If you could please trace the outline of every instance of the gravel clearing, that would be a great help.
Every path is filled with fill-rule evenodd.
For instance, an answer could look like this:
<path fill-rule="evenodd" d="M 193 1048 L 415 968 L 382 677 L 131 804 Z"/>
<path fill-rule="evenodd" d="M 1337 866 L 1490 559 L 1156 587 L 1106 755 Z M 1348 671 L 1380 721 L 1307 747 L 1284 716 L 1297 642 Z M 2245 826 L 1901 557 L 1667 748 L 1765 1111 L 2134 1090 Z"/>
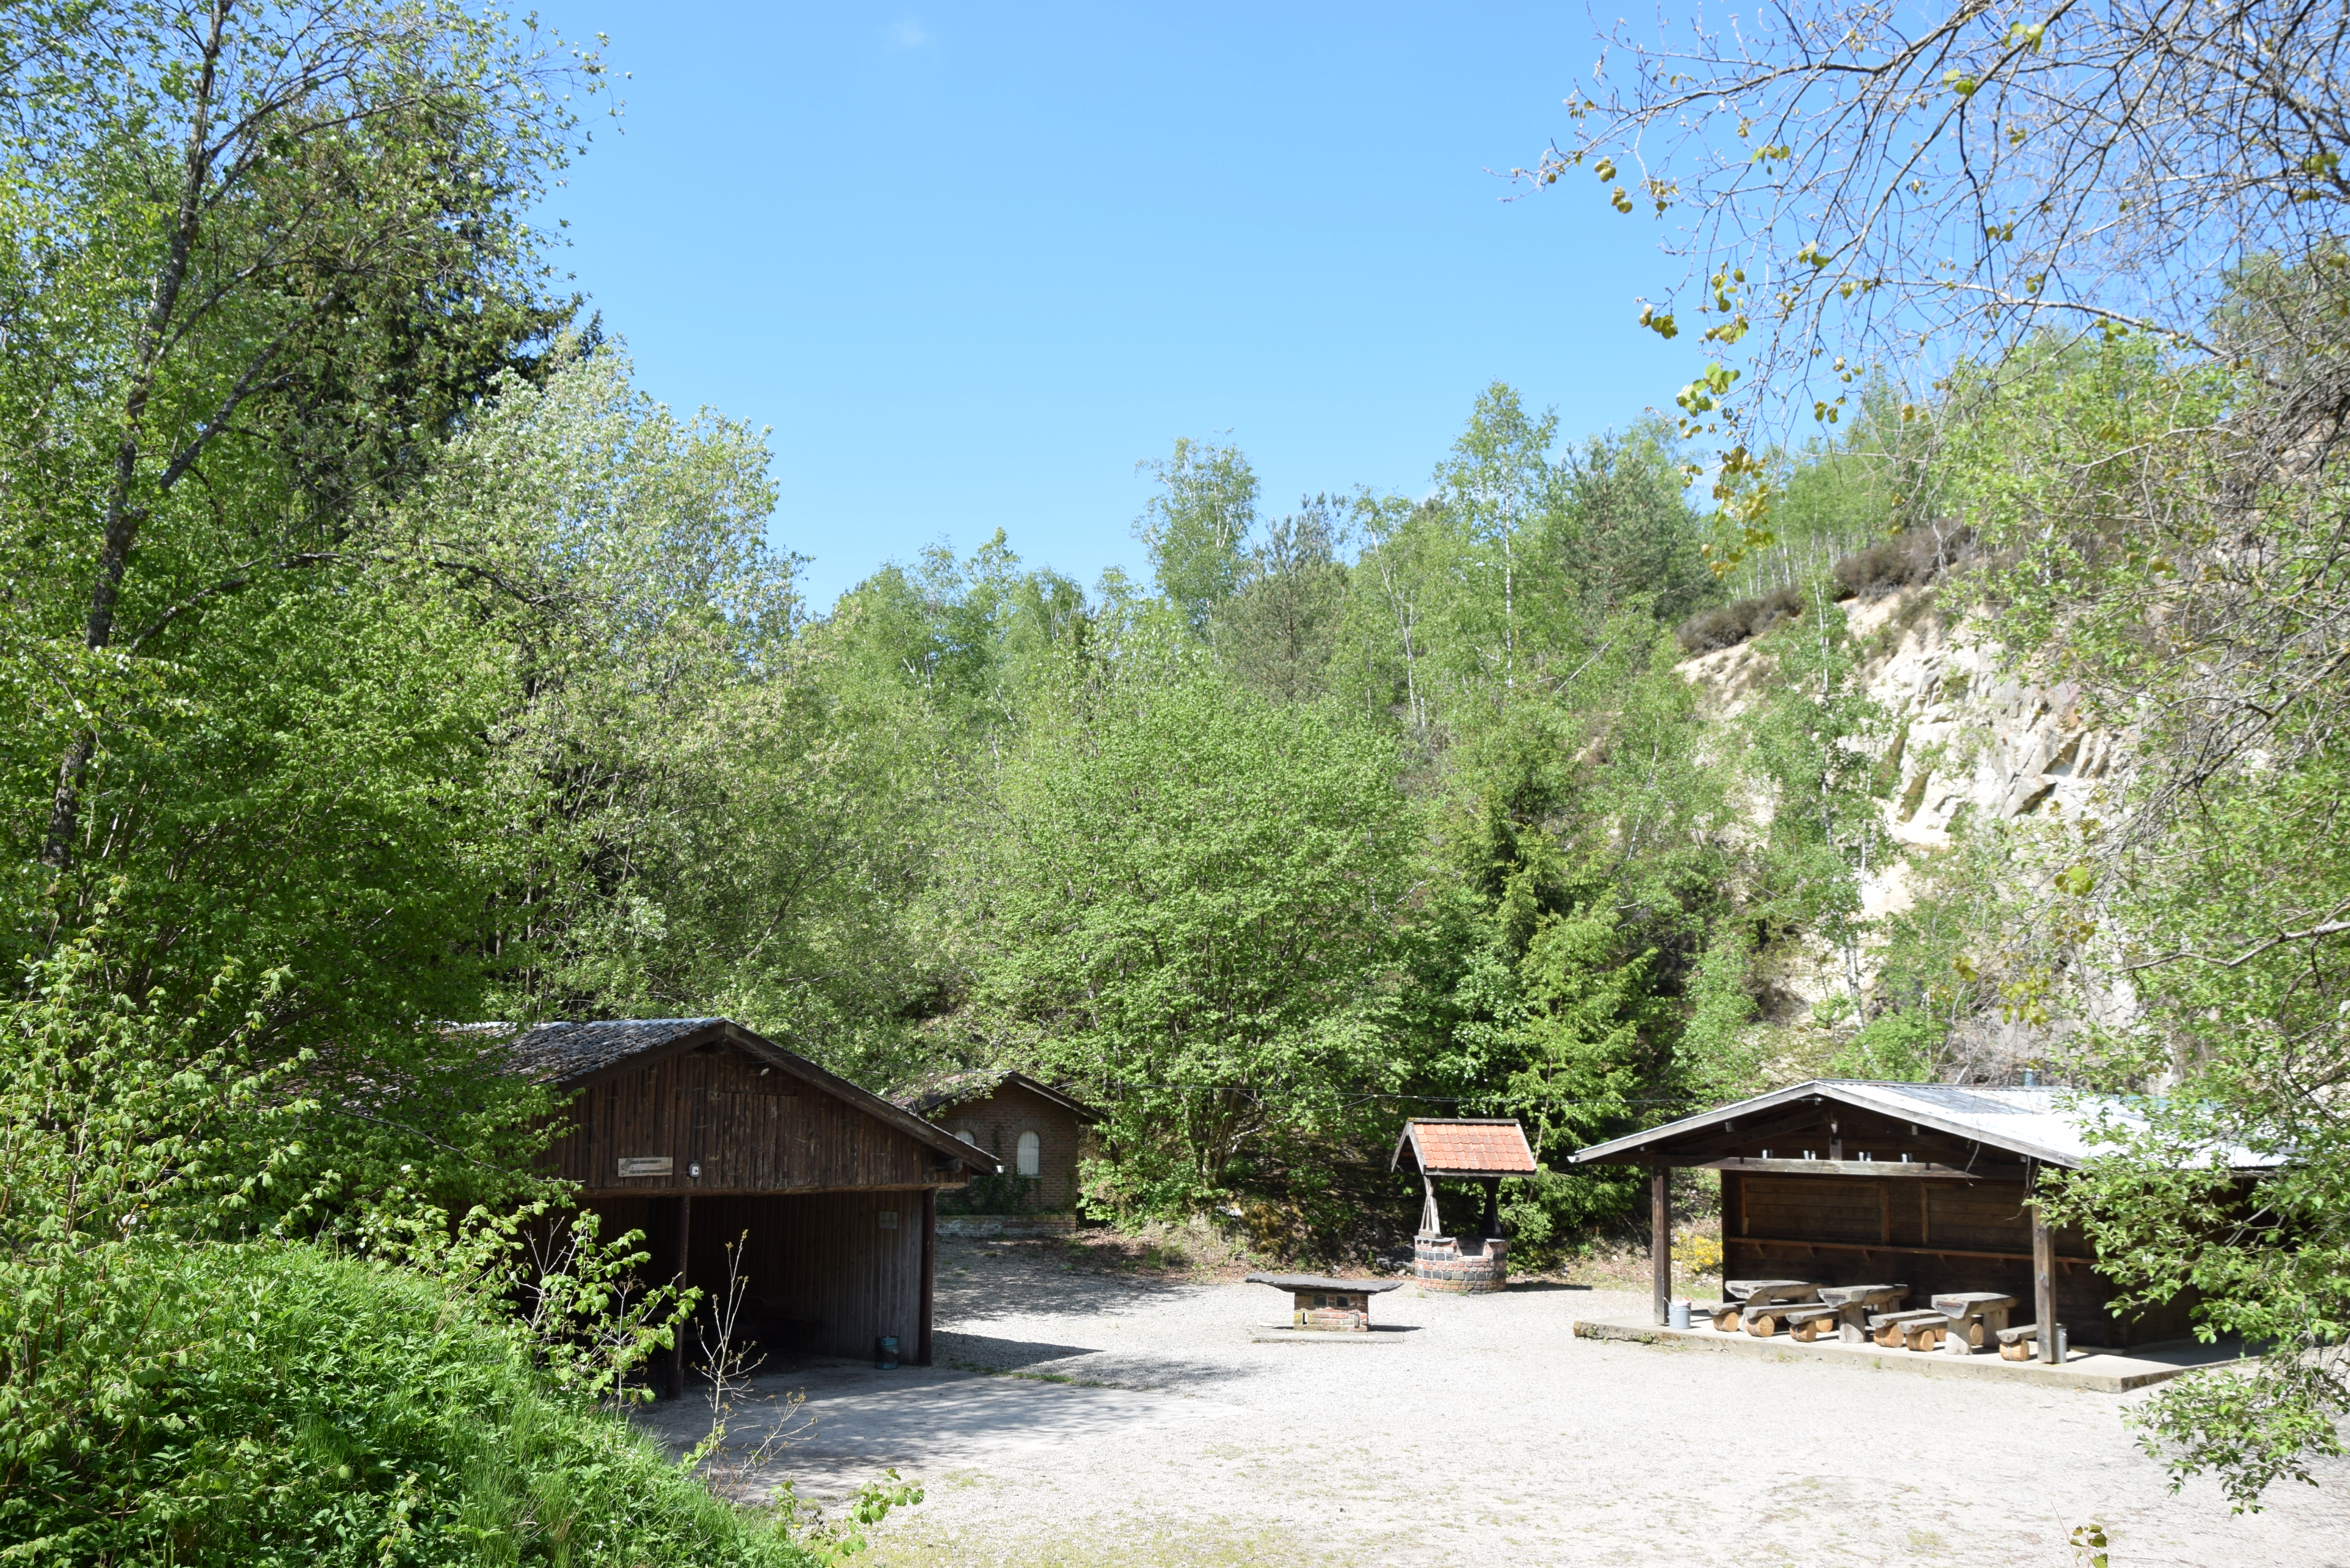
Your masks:
<path fill-rule="evenodd" d="M 927 1500 L 874 1532 L 878 1564 L 1382 1563 L 2076 1564 L 2068 1532 L 2091 1520 L 2106 1523 L 2114 1564 L 2350 1568 L 2350 1463 L 2328 1464 L 2319 1488 L 2277 1487 L 2265 1513 L 2237 1517 L 2209 1481 L 2174 1495 L 2119 1418 L 2144 1394 L 2115 1396 L 1575 1339 L 1573 1320 L 1640 1312 L 1643 1296 L 1538 1282 L 1479 1299 L 1428 1294 L 1412 1285 L 1376 1298 L 1370 1342 L 1260 1344 L 1252 1335 L 1286 1321 L 1287 1298 L 1262 1285 L 1124 1279 L 1069 1266 L 1052 1244 L 941 1241 L 935 1368 L 889 1373 L 828 1362 L 760 1381 L 763 1396 L 805 1391 L 801 1432 L 762 1479 L 836 1499 L 891 1464 L 927 1487 Z M 698 1435 L 691 1410 L 667 1408 L 657 1423 L 674 1439 Z M 754 1443 L 771 1404 L 743 1411 L 735 1434 Z"/>

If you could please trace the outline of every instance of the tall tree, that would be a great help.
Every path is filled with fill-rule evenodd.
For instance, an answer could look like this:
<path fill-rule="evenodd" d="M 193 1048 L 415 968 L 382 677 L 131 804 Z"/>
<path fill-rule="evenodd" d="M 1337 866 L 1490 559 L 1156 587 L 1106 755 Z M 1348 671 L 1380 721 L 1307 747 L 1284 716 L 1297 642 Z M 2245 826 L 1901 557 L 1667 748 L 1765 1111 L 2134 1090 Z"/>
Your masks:
<path fill-rule="evenodd" d="M 1177 608 L 1194 635 L 1205 635 L 1217 608 L 1237 590 L 1243 570 L 1245 543 L 1254 524 L 1258 481 L 1238 447 L 1179 438 L 1170 458 L 1139 462 L 1138 469 L 1152 475 L 1159 486 L 1134 527 L 1150 556 L 1159 594 Z"/>
<path fill-rule="evenodd" d="M 20 7 L 9 26 L 6 143 L 22 234 L 8 307 L 17 426 L 0 454 L 12 493 L 41 495 L 35 535 L 42 576 L 79 601 L 78 656 L 68 668 L 91 715 L 106 711 L 99 689 L 189 618 L 261 573 L 302 569 L 336 552 L 370 486 L 415 462 L 416 441 L 444 423 L 525 337 L 545 327 L 526 207 L 546 169 L 561 162 L 576 122 L 555 77 L 596 90 L 601 67 L 583 53 L 563 71 L 500 25 L 450 5 L 182 4 L 159 6 L 54 5 Z M 76 726 L 57 763 L 40 857 L 57 870 L 87 848 L 81 795 L 105 728 L 100 717 Z M 226 532 L 210 526 L 224 489 L 244 501 Z"/>
<path fill-rule="evenodd" d="M 1038 724 L 1006 768 L 1000 834 L 983 848 L 983 982 L 996 1005 L 1016 1021 L 1035 1060 L 1111 1106 L 1107 1135 L 1120 1156 L 1123 1197 L 1151 1208 L 1187 1209 L 1250 1183 L 1252 1168 L 1301 1138 L 1343 1133 L 1363 1091 L 1394 1084 L 1401 1070 L 1394 1026 L 1397 945 L 1418 837 L 1414 812 L 1395 789 L 1393 748 L 1375 733 L 1318 707 L 1278 709 L 1215 674 L 1172 682 L 1120 682 L 1097 710 Z"/>
<path fill-rule="evenodd" d="M 1486 659 L 1495 666 L 1503 693 L 1513 691 L 1519 680 L 1523 564 L 1522 536 L 1556 503 L 1555 477 L 1547 457 L 1558 427 L 1555 413 L 1529 417 L 1515 389 L 1497 381 L 1480 394 L 1468 423 L 1435 477 L 1449 505 L 1484 559 L 1480 565 L 1499 580 L 1499 620 Z"/>

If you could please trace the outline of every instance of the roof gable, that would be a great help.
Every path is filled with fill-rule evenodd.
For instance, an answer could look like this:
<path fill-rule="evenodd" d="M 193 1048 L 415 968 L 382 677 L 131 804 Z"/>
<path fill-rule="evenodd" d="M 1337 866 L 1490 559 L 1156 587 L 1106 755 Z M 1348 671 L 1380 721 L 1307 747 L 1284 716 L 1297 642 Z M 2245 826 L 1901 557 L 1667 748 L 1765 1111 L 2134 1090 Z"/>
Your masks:
<path fill-rule="evenodd" d="M 699 1046 L 722 1041 L 736 1045 L 816 1089 L 983 1174 L 993 1174 L 997 1162 L 930 1122 L 724 1017 L 545 1023 L 523 1033 L 509 1047 L 511 1070 L 563 1089 L 578 1089 Z"/>
<path fill-rule="evenodd" d="M 1530 1176 L 1537 1173 L 1537 1166 L 1519 1122 L 1509 1118 L 1411 1118 L 1406 1122 L 1390 1165 L 1392 1169 L 1415 1170 L 1430 1176 L 1486 1177 Z"/>
<path fill-rule="evenodd" d="M 1015 1087 L 1044 1099 L 1089 1123 L 1101 1121 L 1101 1112 L 1021 1072 L 983 1068 L 954 1071 L 932 1075 L 891 1095 L 891 1100 L 916 1115 L 929 1116 L 993 1095 L 1007 1086 Z"/>
<path fill-rule="evenodd" d="M 2126 1097 L 2042 1086 L 1970 1085 L 1843 1080 L 1815 1080 L 1731 1104 L 1575 1152 L 1570 1163 L 1633 1163 L 1670 1155 L 1675 1145 L 1726 1129 L 1741 1118 L 1807 1103 L 1845 1106 L 2016 1155 L 2027 1160 L 2069 1168 L 2085 1164 L 2105 1149 L 2090 1137 L 2101 1119 L 2121 1127 L 2144 1126 L 2144 1116 Z M 2239 1147 L 2214 1149 L 2206 1157 L 2239 1169 L 2270 1168 L 2280 1161 Z"/>

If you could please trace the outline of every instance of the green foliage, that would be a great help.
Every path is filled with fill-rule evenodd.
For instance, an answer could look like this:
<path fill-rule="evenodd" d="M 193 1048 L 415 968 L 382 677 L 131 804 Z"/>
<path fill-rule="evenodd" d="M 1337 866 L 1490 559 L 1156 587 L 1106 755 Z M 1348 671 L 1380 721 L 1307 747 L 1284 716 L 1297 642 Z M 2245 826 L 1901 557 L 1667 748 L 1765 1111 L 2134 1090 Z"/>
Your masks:
<path fill-rule="evenodd" d="M 987 947 L 981 973 L 992 1002 L 1023 1028 L 1045 1067 L 1104 1097 L 1133 1200 L 1154 1211 L 1203 1203 L 1236 1179 L 1252 1152 L 1305 1135 L 1337 1132 L 1360 1091 L 1390 1085 L 1396 1075 L 1392 967 L 1415 840 L 1412 812 L 1395 789 L 1393 751 L 1384 740 L 1319 708 L 1277 710 L 1210 672 L 1165 684 L 1123 683 L 1104 692 L 1097 707 L 1040 722 L 1006 763 L 1002 826 L 983 868 Z"/>
<path fill-rule="evenodd" d="M 191 1564 L 793 1563 L 807 1560 L 785 1540 L 721 1502 L 616 1417 L 545 1382 L 504 1328 L 466 1298 L 418 1274 L 290 1243 L 182 1245 L 135 1241 L 92 1249 L 61 1270 L 28 1274 L 21 1259 L 0 1265 L 0 1549 L 23 1561 L 66 1564 L 159 1560 Z"/>
<path fill-rule="evenodd" d="M 1893 1082 L 1928 1082 L 1936 1080 L 1942 1064 L 1940 1047 L 1948 1034 L 1948 1024 L 1926 1013 L 1896 1011 L 1878 1014 L 1840 1045 L 1830 1067 L 1833 1076 Z"/>
<path fill-rule="evenodd" d="M 1244 570 L 1243 545 L 1254 522 L 1258 483 L 1238 448 L 1179 438 L 1170 459 L 1138 465 L 1159 482 L 1160 493 L 1150 499 L 1134 530 L 1150 556 L 1159 593 L 1194 634 L 1204 633 L 1216 611 L 1237 590 Z"/>

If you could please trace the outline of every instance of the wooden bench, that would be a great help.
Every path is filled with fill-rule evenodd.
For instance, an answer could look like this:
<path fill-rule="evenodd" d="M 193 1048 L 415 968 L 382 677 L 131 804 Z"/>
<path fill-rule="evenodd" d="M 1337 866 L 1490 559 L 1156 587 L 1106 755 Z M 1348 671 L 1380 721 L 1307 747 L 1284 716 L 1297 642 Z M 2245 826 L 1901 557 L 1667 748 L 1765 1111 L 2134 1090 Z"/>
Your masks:
<path fill-rule="evenodd" d="M 1692 1311 L 1710 1319 L 1712 1326 L 1717 1332 L 1731 1333 L 1739 1331 L 1742 1304 L 1735 1301 L 1693 1303 Z"/>
<path fill-rule="evenodd" d="M 1807 1342 L 1832 1324 L 1836 1315 L 1835 1308 L 1814 1303 L 1782 1302 L 1757 1306 L 1749 1304 L 1742 1315 L 1742 1326 L 1751 1336 L 1773 1337 L 1783 1326 L 1798 1331 L 1795 1336 Z"/>
<path fill-rule="evenodd" d="M 1994 1334 L 2001 1358 L 2008 1361 L 2027 1362 L 2035 1359 L 2037 1353 L 2038 1326 L 2035 1323 L 2000 1328 Z M 2061 1334 L 2063 1327 L 2060 1324 L 2055 1330 Z"/>
<path fill-rule="evenodd" d="M 1862 1344 L 1869 1338 L 1867 1319 L 1872 1312 L 1898 1309 L 1908 1294 L 1908 1286 L 1896 1283 L 1821 1287 L 1819 1300 L 1839 1310 L 1838 1338 L 1846 1344 Z"/>
<path fill-rule="evenodd" d="M 2010 1310 L 2018 1303 L 2015 1297 L 1996 1293 L 1955 1293 L 1934 1294 L 1929 1304 L 1951 1321 L 1946 1348 L 1954 1354 L 1971 1355 L 1994 1342 L 2000 1332 L 2007 1328 Z"/>
<path fill-rule="evenodd" d="M 1875 1344 L 1883 1348 L 1905 1347 L 1914 1351 L 1934 1349 L 1939 1342 L 1950 1321 L 1944 1314 L 1928 1309 L 1888 1314 L 1872 1314 L 1867 1321 Z"/>

